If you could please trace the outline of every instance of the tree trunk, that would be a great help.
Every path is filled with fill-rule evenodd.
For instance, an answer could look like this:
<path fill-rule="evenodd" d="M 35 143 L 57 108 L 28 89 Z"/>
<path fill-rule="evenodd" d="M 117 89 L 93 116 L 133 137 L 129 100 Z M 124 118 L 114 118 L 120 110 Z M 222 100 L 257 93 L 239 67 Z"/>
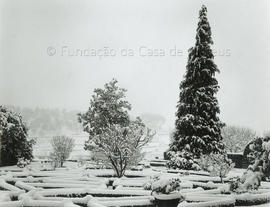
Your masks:
<path fill-rule="evenodd" d="M 120 175 L 120 177 L 123 177 L 125 172 L 125 170 L 121 170 Z"/>

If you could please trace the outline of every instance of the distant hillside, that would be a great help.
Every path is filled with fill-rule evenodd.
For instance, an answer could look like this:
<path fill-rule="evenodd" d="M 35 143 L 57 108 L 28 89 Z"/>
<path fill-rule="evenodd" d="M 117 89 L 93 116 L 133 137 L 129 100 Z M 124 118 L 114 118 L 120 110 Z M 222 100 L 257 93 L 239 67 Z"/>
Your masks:
<path fill-rule="evenodd" d="M 54 109 L 36 108 L 35 109 L 10 106 L 8 107 L 21 114 L 29 129 L 29 136 L 33 137 L 38 136 L 50 136 L 68 134 L 68 135 L 73 134 L 81 134 L 83 131 L 81 126 L 78 122 L 77 115 L 79 111 L 70 111 L 58 109 Z"/>
<path fill-rule="evenodd" d="M 58 135 L 75 135 L 75 134 L 79 135 L 83 133 L 83 130 L 81 125 L 78 121 L 77 115 L 80 111 L 70 111 L 61 109 L 53 108 L 55 109 L 37 108 L 34 109 L 30 108 L 23 107 L 7 106 L 16 112 L 22 115 L 24 121 L 26 122 L 29 129 L 29 137 L 48 137 Z M 155 131 L 160 131 L 166 121 L 164 117 L 158 114 L 145 113 L 141 115 L 141 117 L 145 124 L 150 128 Z"/>
<path fill-rule="evenodd" d="M 143 121 L 147 126 L 148 127 L 153 130 L 157 131 L 161 130 L 164 125 L 166 121 L 166 120 L 163 116 L 159 114 L 149 113 L 145 113 L 140 116 Z"/>

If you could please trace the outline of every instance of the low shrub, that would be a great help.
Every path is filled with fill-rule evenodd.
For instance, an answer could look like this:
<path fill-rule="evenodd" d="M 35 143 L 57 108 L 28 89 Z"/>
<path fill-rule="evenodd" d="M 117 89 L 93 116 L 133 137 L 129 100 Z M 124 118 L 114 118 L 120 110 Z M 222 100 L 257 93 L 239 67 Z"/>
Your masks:
<path fill-rule="evenodd" d="M 29 160 L 25 158 L 19 158 L 17 164 L 17 165 L 19 168 L 23 168 L 30 164 L 30 160 Z"/>
<path fill-rule="evenodd" d="M 180 190 L 180 186 L 181 180 L 177 178 L 165 179 L 161 179 L 159 176 L 155 176 L 149 180 L 151 181 L 149 182 L 144 185 L 144 189 L 147 190 L 152 190 L 152 192 L 159 194 L 169 194 L 175 191 L 179 191 Z"/>
<path fill-rule="evenodd" d="M 193 159 L 193 158 L 189 152 L 185 151 L 177 152 L 169 151 L 167 154 L 168 158 L 169 156 L 169 161 L 167 162 L 167 166 L 168 168 L 177 169 L 194 170 L 200 170 L 200 166 L 198 164 L 197 160 Z"/>

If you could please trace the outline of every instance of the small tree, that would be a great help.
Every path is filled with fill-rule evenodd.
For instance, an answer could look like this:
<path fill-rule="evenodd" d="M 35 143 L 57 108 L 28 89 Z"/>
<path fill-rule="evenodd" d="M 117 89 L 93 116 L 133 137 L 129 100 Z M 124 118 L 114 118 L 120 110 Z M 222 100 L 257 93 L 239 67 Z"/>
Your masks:
<path fill-rule="evenodd" d="M 226 154 L 215 154 L 213 153 L 209 155 L 204 155 L 200 158 L 199 162 L 202 169 L 207 171 L 209 172 L 211 176 L 216 176 L 220 177 L 221 182 L 223 183 L 223 179 L 229 172 L 234 166 L 234 163 L 228 158 Z"/>
<path fill-rule="evenodd" d="M 117 85 L 117 80 L 114 79 L 110 82 L 105 84 L 104 89 L 99 88 L 94 90 L 94 95 L 93 93 L 92 98 L 90 101 L 90 106 L 87 112 L 83 114 L 78 114 L 78 118 L 80 123 L 82 123 L 84 131 L 89 134 L 89 140 L 85 144 L 85 149 L 88 150 L 88 142 L 91 142 L 92 137 L 103 133 L 106 129 L 112 125 L 116 124 L 122 126 L 126 126 L 129 124 L 130 120 L 128 113 L 129 110 L 131 110 L 131 106 L 125 99 L 125 95 L 126 89 L 120 88 Z"/>
<path fill-rule="evenodd" d="M 51 154 L 51 157 L 54 161 L 57 167 L 58 166 L 63 167 L 63 164 L 65 160 L 69 157 L 75 145 L 74 144 L 74 139 L 64 136 L 55 136 L 51 141 L 51 143 L 53 151 Z"/>
<path fill-rule="evenodd" d="M 104 129 L 103 133 L 98 135 L 94 136 L 88 144 L 88 149 L 100 155 L 96 157 L 96 160 L 100 161 L 106 165 L 112 167 L 118 177 L 122 177 L 127 169 L 132 166 L 137 164 L 141 159 L 143 155 L 141 152 L 142 147 L 146 145 L 151 139 L 154 135 L 148 127 L 147 129 L 139 117 L 135 121 L 131 121 L 129 125 L 125 127 L 116 124 Z"/>
<path fill-rule="evenodd" d="M 24 123 L 22 118 L 19 114 L 15 113 L 4 106 L 0 106 L 0 117 L 1 139 L 1 156 L 2 165 L 13 165 L 17 163 L 19 158 L 23 158 L 31 161 L 33 157 L 32 152 L 35 141 L 31 139 L 30 141 L 27 137 L 29 135 L 27 134 L 28 130 L 25 123 Z"/>
<path fill-rule="evenodd" d="M 222 128 L 222 133 L 223 141 L 225 145 L 226 150 L 229 152 L 235 152 L 233 153 L 239 152 L 243 152 L 246 145 L 256 137 L 256 132 L 253 130 L 249 128 L 233 126 L 226 126 Z"/>
<path fill-rule="evenodd" d="M 90 102 L 90 106 L 85 114 L 79 114 L 79 122 L 82 123 L 84 129 L 89 135 L 89 139 L 85 144 L 85 149 L 92 151 L 97 155 L 97 161 L 102 161 L 104 164 L 109 165 L 114 169 L 118 177 L 121 177 L 129 166 L 136 164 L 142 156 L 141 151 L 142 147 L 149 142 L 153 135 L 151 132 L 138 117 L 135 121 L 131 121 L 128 113 L 131 109 L 131 105 L 125 100 L 125 96 L 126 89 L 120 88 L 117 86 L 117 82 L 114 78 L 111 82 L 105 84 L 104 88 L 95 89 Z"/>

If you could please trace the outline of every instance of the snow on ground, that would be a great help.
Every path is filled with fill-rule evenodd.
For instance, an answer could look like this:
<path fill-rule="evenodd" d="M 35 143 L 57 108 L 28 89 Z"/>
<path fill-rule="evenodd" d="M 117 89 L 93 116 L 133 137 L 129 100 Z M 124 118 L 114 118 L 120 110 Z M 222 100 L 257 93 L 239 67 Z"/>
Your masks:
<path fill-rule="evenodd" d="M 26 206 L 53 207 L 76 207 L 81 206 L 94 207 L 117 206 L 154 206 L 157 198 L 150 190 L 145 190 L 144 185 L 150 181 L 150 177 L 159 176 L 161 180 L 162 185 L 172 178 L 177 178 L 181 180 L 180 187 L 180 194 L 185 197 L 185 201 L 180 203 L 177 207 L 219 207 L 234 206 L 238 203 L 250 204 L 256 201 L 259 205 L 248 205 L 259 207 L 270 207 L 269 203 L 266 202 L 270 200 L 270 185 L 266 182 L 262 182 L 262 189 L 256 194 L 252 194 L 234 195 L 224 194 L 228 189 L 228 183 L 220 183 L 218 177 L 210 177 L 208 173 L 202 172 L 177 170 L 168 170 L 164 167 L 157 167 L 145 168 L 141 171 L 127 171 L 126 176 L 122 178 L 113 177 L 114 173 L 109 169 L 86 169 L 85 166 L 80 166 L 75 162 L 69 162 L 65 163 L 65 168 L 59 168 L 54 171 L 44 171 L 45 166 L 38 162 L 32 162 L 30 166 L 24 169 L 13 166 L 0 168 L 0 207 L 22 207 Z M 238 176 L 242 174 L 244 170 L 234 169 L 230 173 L 228 177 Z M 166 195 L 162 196 L 166 199 Z M 225 181 L 229 180 L 226 177 Z"/>

